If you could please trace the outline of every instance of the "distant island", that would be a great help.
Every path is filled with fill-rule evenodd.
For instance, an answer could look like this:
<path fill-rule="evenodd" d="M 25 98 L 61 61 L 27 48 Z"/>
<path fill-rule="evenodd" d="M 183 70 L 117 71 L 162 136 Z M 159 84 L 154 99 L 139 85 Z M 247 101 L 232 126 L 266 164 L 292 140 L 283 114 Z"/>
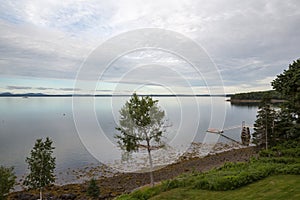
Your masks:
<path fill-rule="evenodd" d="M 72 94 L 52 94 L 36 93 L 28 93 L 16 94 L 8 92 L 4 92 L 6 93 L 0 93 L 0 97 L 70 97 L 75 96 Z M 81 95 L 75 95 L 77 96 L 92 96 L 94 95 L 83 94 Z M 110 95 L 105 95 L 108 96 Z"/>

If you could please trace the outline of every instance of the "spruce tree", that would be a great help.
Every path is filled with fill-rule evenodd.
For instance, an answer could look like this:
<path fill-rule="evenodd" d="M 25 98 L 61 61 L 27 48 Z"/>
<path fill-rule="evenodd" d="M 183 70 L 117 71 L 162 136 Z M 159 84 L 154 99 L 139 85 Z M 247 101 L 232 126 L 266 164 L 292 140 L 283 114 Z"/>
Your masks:
<path fill-rule="evenodd" d="M 276 79 L 272 81 L 272 85 L 274 89 L 282 95 L 286 100 L 286 101 L 282 106 L 279 114 L 280 136 L 281 139 L 295 139 L 300 138 L 300 59 L 299 59 L 290 64 L 287 70 L 284 70 L 284 72 L 278 75 Z"/>
<path fill-rule="evenodd" d="M 276 142 L 276 138 L 277 138 L 275 130 L 274 131 L 276 118 L 276 113 L 270 102 L 270 98 L 264 98 L 262 101 L 261 105 L 259 107 L 258 113 L 256 117 L 257 118 L 254 125 L 253 142 L 255 144 L 259 146 L 265 146 L 267 150 L 269 144 L 270 145 L 274 145 Z"/>
<path fill-rule="evenodd" d="M 87 190 L 87 195 L 92 198 L 95 199 L 97 199 L 98 198 L 100 194 L 100 190 L 95 179 L 93 178 L 92 178 L 89 183 Z"/>
<path fill-rule="evenodd" d="M 52 155 L 54 148 L 52 145 L 52 140 L 47 137 L 45 141 L 41 139 L 37 139 L 35 144 L 32 150 L 31 149 L 30 157 L 26 157 L 26 161 L 28 164 L 28 168 L 30 171 L 29 175 L 27 175 L 24 181 L 24 185 L 29 187 L 30 188 L 35 189 L 39 189 L 40 193 L 40 199 L 42 200 L 42 192 L 44 187 L 47 186 L 55 181 L 54 168 L 55 170 L 55 157 Z"/>

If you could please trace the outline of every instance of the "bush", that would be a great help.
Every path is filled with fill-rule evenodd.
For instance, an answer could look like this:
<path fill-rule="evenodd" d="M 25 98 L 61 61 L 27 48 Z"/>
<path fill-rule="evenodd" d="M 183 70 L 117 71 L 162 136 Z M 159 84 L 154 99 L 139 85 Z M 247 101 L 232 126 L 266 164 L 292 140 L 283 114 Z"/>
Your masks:
<path fill-rule="evenodd" d="M 121 198 L 119 199 L 126 200 L 146 200 L 162 192 L 162 190 L 160 186 L 155 186 L 153 187 L 152 187 L 140 190 L 135 191 L 129 195 L 125 195 Z"/>
<path fill-rule="evenodd" d="M 279 174 L 287 174 L 300 175 L 300 163 L 295 163 L 297 164 L 292 164 L 283 166 L 279 168 L 277 168 L 276 173 Z"/>
<path fill-rule="evenodd" d="M 267 150 L 263 150 L 259 152 L 259 155 L 262 157 L 300 157 L 300 146 L 299 141 L 287 141 L 283 143 L 273 147 L 271 149 Z"/>
<path fill-rule="evenodd" d="M 180 187 L 180 184 L 178 180 L 174 179 L 172 180 L 168 180 L 163 182 L 162 185 L 163 190 L 165 191 Z"/>
<path fill-rule="evenodd" d="M 255 181 L 260 180 L 274 173 L 276 165 L 272 164 L 262 164 L 257 162 L 255 163 L 236 163 L 227 164 L 220 168 L 214 172 L 211 171 L 206 173 L 202 176 L 199 176 L 193 187 L 197 189 L 216 190 L 222 191 L 227 190 L 232 190 L 242 186 L 246 185 Z"/>
<path fill-rule="evenodd" d="M 269 163 L 274 163 L 289 164 L 299 163 L 300 159 L 299 158 L 289 157 L 272 157 L 270 158 L 262 158 L 261 157 L 260 162 Z"/>
<path fill-rule="evenodd" d="M 100 190 L 95 179 L 93 178 L 92 178 L 89 183 L 87 190 L 87 195 L 92 198 L 96 199 L 98 198 L 100 194 Z"/>

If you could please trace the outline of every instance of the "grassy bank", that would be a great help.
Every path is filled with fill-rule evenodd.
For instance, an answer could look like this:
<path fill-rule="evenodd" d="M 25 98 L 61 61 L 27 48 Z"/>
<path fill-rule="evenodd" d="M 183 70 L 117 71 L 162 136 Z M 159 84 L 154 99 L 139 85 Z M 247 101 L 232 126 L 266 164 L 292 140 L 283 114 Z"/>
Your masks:
<path fill-rule="evenodd" d="M 245 199 L 243 200 L 252 199 L 260 199 L 271 200 L 275 199 L 279 200 L 294 199 L 300 199 L 300 175 L 278 175 L 276 176 L 272 176 L 249 185 L 235 190 L 227 191 L 212 191 L 195 189 L 187 188 L 178 188 L 165 192 L 164 192 L 150 199 L 156 200 L 179 199 L 177 200 L 186 199 L 198 199 L 213 200 L 217 199 L 226 200 L 236 200 Z"/>
<path fill-rule="evenodd" d="M 299 188 L 300 162 L 300 148 L 299 141 L 294 141 L 279 145 L 267 151 L 260 151 L 260 158 L 254 159 L 254 158 L 247 162 L 226 163 L 221 167 L 202 173 L 196 172 L 183 174 L 171 180 L 164 181 L 159 185 L 155 187 L 136 191 L 130 194 L 121 196 L 117 199 L 147 199 L 164 194 L 172 194 L 172 191 L 177 192 L 184 191 L 187 195 L 191 192 L 191 196 L 186 196 L 186 199 L 193 199 L 193 195 L 197 190 L 201 191 L 203 190 L 212 191 L 227 191 L 236 189 L 264 179 L 271 176 L 282 175 L 294 175 L 292 180 L 297 179 L 295 190 L 293 195 L 299 195 L 299 190 L 296 192 L 296 188 Z M 253 193 L 257 193 L 254 189 Z M 226 192 L 223 193 L 225 196 Z"/>

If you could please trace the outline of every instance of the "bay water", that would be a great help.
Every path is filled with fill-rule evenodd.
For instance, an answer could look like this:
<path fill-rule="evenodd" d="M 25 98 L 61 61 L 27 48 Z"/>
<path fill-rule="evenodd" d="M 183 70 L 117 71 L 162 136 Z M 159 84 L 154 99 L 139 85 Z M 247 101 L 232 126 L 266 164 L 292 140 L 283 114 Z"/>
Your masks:
<path fill-rule="evenodd" d="M 29 156 L 36 139 L 41 138 L 49 137 L 53 140 L 55 148 L 57 182 L 62 184 L 75 181 L 75 176 L 71 177 L 66 175 L 79 169 L 85 169 L 91 166 L 97 166 L 103 163 L 120 163 L 121 154 L 117 146 L 117 142 L 114 136 L 118 133 L 115 128 L 118 124 L 119 116 L 119 111 L 124 104 L 130 97 L 125 96 L 121 97 L 79 97 L 75 100 L 71 97 L 31 97 L 27 98 L 17 97 L 4 97 L 0 98 L 0 165 L 9 166 L 14 166 L 14 171 L 20 180 L 24 174 L 28 173 L 27 166 L 25 159 Z M 201 143 L 210 142 L 215 143 L 228 142 L 225 138 L 220 137 L 209 139 L 206 130 L 210 128 L 224 129 L 224 135 L 239 141 L 242 121 L 252 127 L 256 117 L 257 107 L 253 106 L 234 106 L 223 97 L 152 97 L 159 100 L 159 106 L 165 111 L 168 127 L 166 133 L 165 141 L 174 149 L 184 146 L 193 142 Z M 97 126 L 89 125 L 93 120 L 90 116 L 85 114 L 89 112 L 93 113 L 97 122 Z M 96 134 L 99 132 L 103 133 L 94 138 L 90 134 L 87 140 L 88 133 Z M 102 144 L 104 141 L 109 141 L 109 145 Z M 181 151 L 175 156 L 180 156 Z M 95 152 L 93 145 L 97 147 Z"/>

